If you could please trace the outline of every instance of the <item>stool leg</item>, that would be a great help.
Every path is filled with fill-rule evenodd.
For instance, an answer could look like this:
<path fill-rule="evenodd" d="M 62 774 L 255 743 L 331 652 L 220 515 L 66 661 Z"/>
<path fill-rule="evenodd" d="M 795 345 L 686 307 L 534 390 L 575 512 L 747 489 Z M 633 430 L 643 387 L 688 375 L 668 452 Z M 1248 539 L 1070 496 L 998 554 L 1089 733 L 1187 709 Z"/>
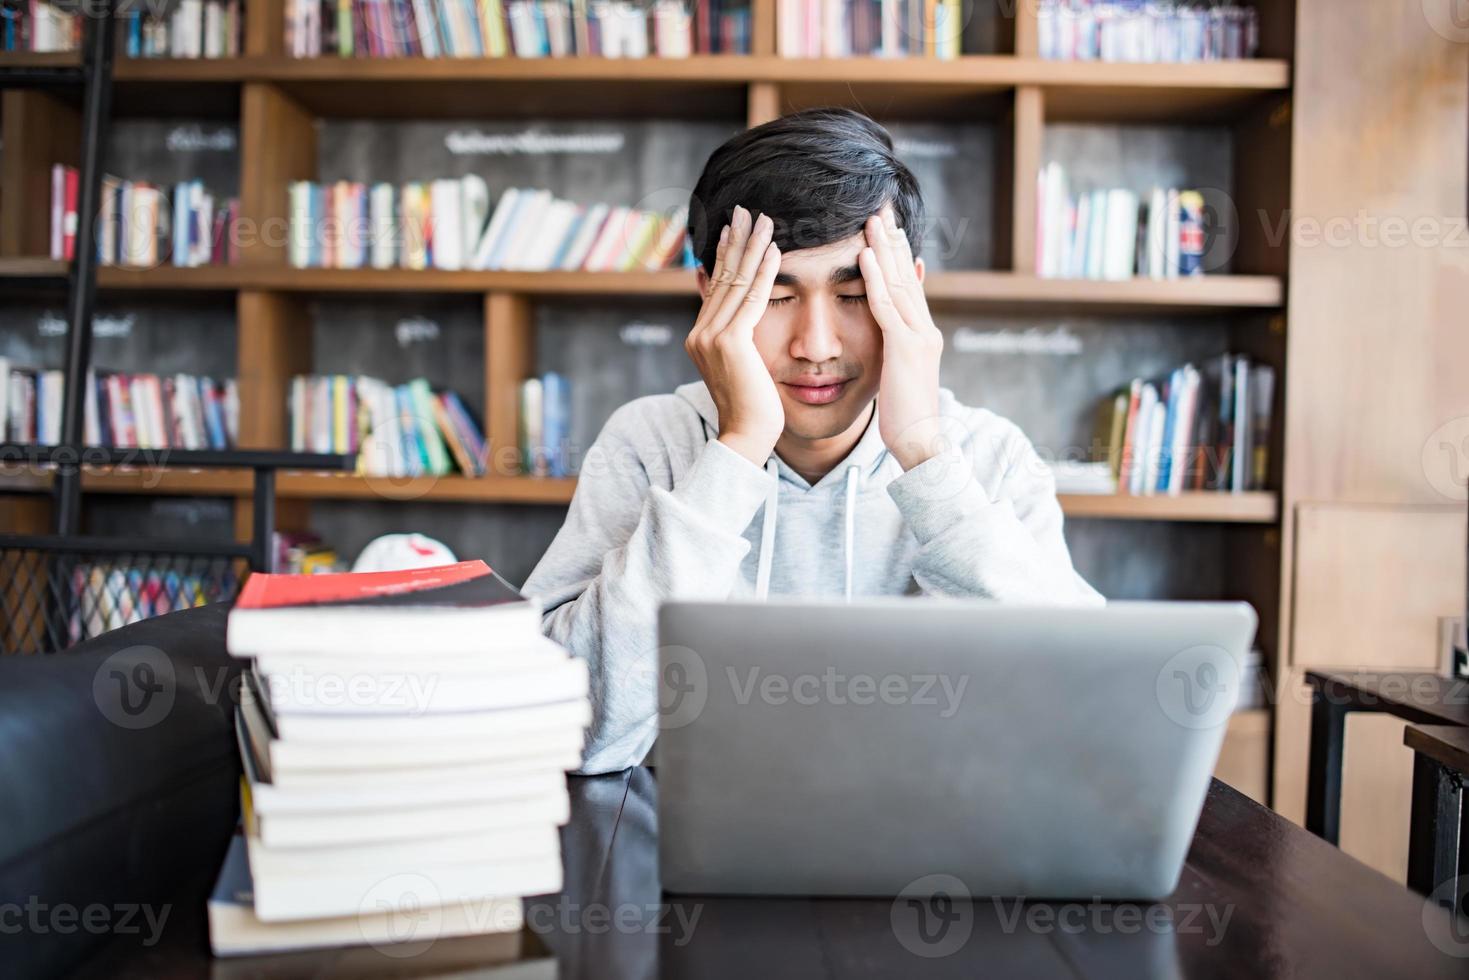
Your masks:
<path fill-rule="evenodd" d="M 1462 820 L 1462 792 L 1458 777 L 1439 763 L 1421 754 L 1415 754 L 1413 775 L 1412 808 L 1407 877 L 1407 885 L 1419 894 L 1430 895 L 1443 883 L 1456 877 L 1460 872 L 1460 836 Z M 1458 895 L 1454 894 L 1448 898 L 1449 911 L 1457 913 Z"/>
<path fill-rule="evenodd" d="M 1319 692 L 1312 707 L 1306 815 L 1306 829 L 1332 844 L 1339 844 L 1340 801 L 1345 720 L 1350 708 L 1346 705 L 1333 703 Z"/>

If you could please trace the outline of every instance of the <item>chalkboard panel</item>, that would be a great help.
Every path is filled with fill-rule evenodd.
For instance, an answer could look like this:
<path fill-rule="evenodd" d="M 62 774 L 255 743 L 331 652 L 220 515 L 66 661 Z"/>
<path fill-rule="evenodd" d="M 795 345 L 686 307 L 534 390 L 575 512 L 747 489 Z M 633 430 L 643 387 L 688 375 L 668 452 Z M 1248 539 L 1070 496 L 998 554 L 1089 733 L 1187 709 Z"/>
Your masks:
<path fill-rule="evenodd" d="M 312 304 L 313 332 L 313 370 L 320 374 L 368 375 L 397 385 L 424 376 L 435 389 L 449 388 L 455 391 L 483 424 L 485 357 L 482 302 L 479 297 L 395 296 L 365 300 L 322 300 Z"/>
<path fill-rule="evenodd" d="M 1209 213 L 1205 226 L 1215 236 L 1206 244 L 1205 271 L 1220 274 L 1229 273 L 1241 218 L 1232 200 L 1235 150 L 1232 130 L 1222 126 L 1161 126 L 1085 124 L 1054 124 L 1046 126 L 1042 162 L 1060 162 L 1067 172 L 1071 194 L 1097 189 L 1122 188 L 1135 192 L 1144 203 L 1154 188 L 1194 189 L 1203 192 Z"/>
<path fill-rule="evenodd" d="M 697 122 L 653 119 L 636 120 L 389 122 L 354 120 L 324 120 L 318 124 L 318 180 L 401 183 L 476 174 L 487 180 L 493 204 L 508 187 L 542 188 L 579 203 L 601 202 L 663 211 L 686 202 L 710 153 L 742 128 L 731 122 Z"/>
<path fill-rule="evenodd" d="M 178 300 L 121 301 L 114 297 L 105 297 L 98 303 L 92 348 L 92 365 L 102 370 L 167 374 L 181 372 L 224 378 L 236 374 L 236 317 L 233 297 L 204 301 Z M 64 304 L 51 304 L 28 304 L 0 307 L 0 355 L 10 359 L 13 366 L 60 370 L 64 362 L 66 322 Z"/>
<path fill-rule="evenodd" d="M 237 124 L 205 120 L 120 119 L 113 122 L 109 143 L 106 172 L 126 180 L 144 181 L 167 187 L 179 182 L 197 179 L 203 181 L 206 189 L 218 197 L 238 196 L 239 190 L 239 133 Z"/>

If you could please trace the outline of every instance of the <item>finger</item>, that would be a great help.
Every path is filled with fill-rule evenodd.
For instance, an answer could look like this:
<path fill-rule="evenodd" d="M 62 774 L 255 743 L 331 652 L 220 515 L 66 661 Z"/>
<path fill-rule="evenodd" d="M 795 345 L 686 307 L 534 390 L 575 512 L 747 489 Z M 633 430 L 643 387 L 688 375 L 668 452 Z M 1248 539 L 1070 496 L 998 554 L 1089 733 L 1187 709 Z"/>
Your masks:
<path fill-rule="evenodd" d="M 735 205 L 729 226 L 729 232 L 724 261 L 715 272 L 715 283 L 706 307 L 715 314 L 723 305 L 742 260 L 751 225 L 748 209 Z"/>
<path fill-rule="evenodd" d="M 739 265 L 730 282 L 729 288 L 722 298 L 715 320 L 711 325 L 711 332 L 717 333 L 729 325 L 746 299 L 773 236 L 773 220 L 763 213 L 753 224 L 739 260 Z"/>
<path fill-rule="evenodd" d="M 726 332 L 749 338 L 753 336 L 754 328 L 765 314 L 775 278 L 780 266 L 781 252 L 773 241 L 767 245 L 744 301 L 736 311 L 731 323 Z"/>
<path fill-rule="evenodd" d="M 874 260 L 881 272 L 886 302 L 906 321 L 909 311 L 901 295 L 900 284 L 901 280 L 890 230 L 881 212 L 869 217 L 865 231 Z"/>
<path fill-rule="evenodd" d="M 728 245 L 731 227 L 727 224 L 722 228 L 716 249 L 716 256 L 709 277 L 709 295 L 702 304 L 694 326 L 689 335 L 690 340 L 695 339 L 710 322 L 715 305 L 712 301 L 715 294 L 716 278 L 726 265 Z"/>
<path fill-rule="evenodd" d="M 877 240 L 873 247 L 883 272 L 892 303 L 909 327 L 916 329 L 922 325 L 924 318 L 920 298 L 913 295 L 911 286 L 917 281 L 911 258 L 906 249 L 906 237 L 898 227 L 889 201 L 871 221 L 876 225 L 875 234 L 868 236 Z"/>
<path fill-rule="evenodd" d="M 868 247 L 859 252 L 858 263 L 864 277 L 867 294 L 868 304 L 880 328 L 885 332 L 910 329 L 895 305 L 880 263 L 873 248 Z"/>

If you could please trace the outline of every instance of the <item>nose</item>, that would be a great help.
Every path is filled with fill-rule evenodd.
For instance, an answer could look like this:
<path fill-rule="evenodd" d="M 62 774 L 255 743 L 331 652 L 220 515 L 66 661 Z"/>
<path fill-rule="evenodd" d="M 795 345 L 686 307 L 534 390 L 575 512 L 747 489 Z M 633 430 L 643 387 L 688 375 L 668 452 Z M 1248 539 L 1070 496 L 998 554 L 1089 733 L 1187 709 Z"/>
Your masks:
<path fill-rule="evenodd" d="M 834 300 L 822 299 L 802 304 L 792 339 L 790 353 L 793 358 L 819 364 L 839 357 L 842 351 Z"/>

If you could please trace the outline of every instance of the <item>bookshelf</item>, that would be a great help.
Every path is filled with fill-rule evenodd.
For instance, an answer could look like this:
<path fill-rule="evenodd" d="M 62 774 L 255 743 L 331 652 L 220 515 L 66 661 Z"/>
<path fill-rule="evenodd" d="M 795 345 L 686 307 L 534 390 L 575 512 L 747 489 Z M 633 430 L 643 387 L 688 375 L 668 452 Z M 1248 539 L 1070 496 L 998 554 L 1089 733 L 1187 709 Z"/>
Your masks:
<path fill-rule="evenodd" d="M 794 109 L 829 103 L 861 108 L 885 124 L 918 121 L 993 131 L 993 187 L 984 232 L 990 245 L 988 268 L 940 269 L 925 284 L 936 314 L 1025 324 L 1081 318 L 1094 333 L 1125 332 L 1141 319 L 1182 336 L 1207 333 L 1231 349 L 1273 364 L 1285 378 L 1287 247 L 1258 222 L 1242 221 L 1229 274 L 1185 280 L 1105 282 L 1040 278 L 1035 270 L 1036 175 L 1043 163 L 1048 125 L 1220 127 L 1234 142 L 1232 195 L 1242 215 L 1285 214 L 1289 201 L 1295 0 L 1259 0 L 1263 57 L 1249 61 L 1162 65 L 1042 61 L 1036 56 L 1034 4 L 1013 4 L 1014 19 L 1000 20 L 996 50 L 943 61 L 920 59 L 785 59 L 775 56 L 775 0 L 754 0 L 753 54 L 663 59 L 296 59 L 284 56 L 284 0 L 246 0 L 246 49 L 241 57 L 187 61 L 117 59 L 114 109 L 119 115 L 223 120 L 238 126 L 241 220 L 282 233 L 246 242 L 235 267 L 99 269 L 99 290 L 108 299 L 233 303 L 235 372 L 241 388 L 241 446 L 278 449 L 287 444 L 286 394 L 291 375 L 313 371 L 314 309 L 318 303 L 359 297 L 385 303 L 438 295 L 474 305 L 483 328 L 483 422 L 492 446 L 516 445 L 516 384 L 537 369 L 537 312 L 549 303 L 572 301 L 696 303 L 692 270 L 628 273 L 295 269 L 286 262 L 287 184 L 320 177 L 322 123 L 349 120 L 407 123 L 425 120 L 713 119 L 750 127 Z M 1220 565 L 1188 597 L 1247 598 L 1261 611 L 1260 636 L 1272 658 L 1280 608 L 1280 495 L 1284 425 L 1277 408 L 1267 491 L 1146 497 L 1064 495 L 1067 518 L 1108 527 L 1109 541 L 1162 526 L 1181 563 L 1192 562 L 1196 534 Z M 0 290 L 40 293 L 65 277 L 65 267 L 46 259 L 46 209 L 5 207 L 9 201 L 48 199 L 50 164 L 74 161 L 76 109 L 68 96 L 7 90 L 0 104 Z M 309 527 L 312 508 L 378 501 L 409 507 L 469 505 L 560 507 L 570 501 L 575 481 L 534 479 L 502 469 L 488 477 L 395 480 L 287 471 L 277 482 L 282 527 Z M 120 495 L 215 496 L 234 499 L 236 534 L 249 532 L 248 484 L 244 473 L 105 470 L 85 474 L 87 491 Z M 46 474 L 0 475 L 0 503 L 47 489 Z M 73 56 L 0 55 L 0 62 L 64 70 Z M 0 512 L 33 523 L 44 510 L 14 504 Z M 1252 737 L 1270 724 L 1254 715 Z"/>

